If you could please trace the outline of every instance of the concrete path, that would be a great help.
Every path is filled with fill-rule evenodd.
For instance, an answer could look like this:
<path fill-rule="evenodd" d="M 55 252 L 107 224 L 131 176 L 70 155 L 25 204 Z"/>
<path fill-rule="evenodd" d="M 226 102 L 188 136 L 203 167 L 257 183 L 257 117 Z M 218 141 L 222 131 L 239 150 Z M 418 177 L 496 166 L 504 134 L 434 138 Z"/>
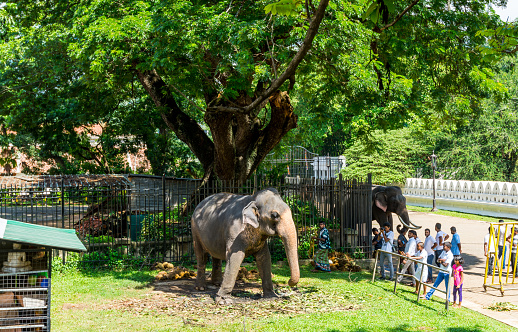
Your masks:
<path fill-rule="evenodd" d="M 518 310 L 513 311 L 501 312 L 485 309 L 488 306 L 497 302 L 509 302 L 518 306 L 518 289 L 510 290 L 505 288 L 518 288 L 518 277 L 515 285 L 504 286 L 504 296 L 502 296 L 499 290 L 495 290 L 488 288 L 486 293 L 483 287 L 484 273 L 486 260 L 484 255 L 483 244 L 483 240 L 488 231 L 489 224 L 487 222 L 433 214 L 420 212 L 410 212 L 410 217 L 413 223 L 424 226 L 416 232 L 421 240 L 425 239 L 424 232 L 425 228 L 429 228 L 434 237 L 436 234 L 434 227 L 436 223 L 441 223 L 443 231 L 450 235 L 451 240 L 450 226 L 455 226 L 460 237 L 462 249 L 462 255 L 465 261 L 463 266 L 465 273 L 463 291 L 463 306 L 471 309 L 512 326 L 518 328 Z M 434 270 L 434 277 L 437 275 Z M 434 294 L 441 294 L 437 292 Z"/>

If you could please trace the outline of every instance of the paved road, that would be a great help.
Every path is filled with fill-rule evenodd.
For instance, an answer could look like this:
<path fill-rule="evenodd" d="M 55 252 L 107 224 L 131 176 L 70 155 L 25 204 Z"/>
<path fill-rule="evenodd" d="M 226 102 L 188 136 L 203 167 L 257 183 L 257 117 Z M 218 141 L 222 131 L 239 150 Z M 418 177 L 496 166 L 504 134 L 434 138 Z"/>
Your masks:
<path fill-rule="evenodd" d="M 429 228 L 435 237 L 434 227 L 436 223 L 442 223 L 442 230 L 449 234 L 451 226 L 455 226 L 460 237 L 462 248 L 462 255 L 465 261 L 464 267 L 465 275 L 465 280 L 463 288 L 463 305 L 474 310 L 518 328 L 518 311 L 504 312 L 499 312 L 486 309 L 484 308 L 496 302 L 510 302 L 518 306 L 518 289 L 511 290 L 507 288 L 518 287 L 518 278 L 515 285 L 504 286 L 505 293 L 503 297 L 499 290 L 493 290 L 488 288 L 487 293 L 483 288 L 483 277 L 486 263 L 483 248 L 483 240 L 488 231 L 489 224 L 483 221 L 471 220 L 461 218 L 437 215 L 432 213 L 414 212 L 410 212 L 410 218 L 415 223 L 424 227 L 417 231 L 419 239 L 424 239 L 424 229 Z"/>

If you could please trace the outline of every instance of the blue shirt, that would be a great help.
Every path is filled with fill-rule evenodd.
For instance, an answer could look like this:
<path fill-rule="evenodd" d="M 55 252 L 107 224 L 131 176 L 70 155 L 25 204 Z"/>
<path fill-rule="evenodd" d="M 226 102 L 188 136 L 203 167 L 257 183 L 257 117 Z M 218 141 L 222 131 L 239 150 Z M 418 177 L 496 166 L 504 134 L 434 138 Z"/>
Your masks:
<path fill-rule="evenodd" d="M 460 245 L 460 238 L 457 232 L 456 234 L 453 234 L 451 242 L 451 251 L 453 255 L 460 255 L 460 251 L 458 245 L 459 243 Z"/>

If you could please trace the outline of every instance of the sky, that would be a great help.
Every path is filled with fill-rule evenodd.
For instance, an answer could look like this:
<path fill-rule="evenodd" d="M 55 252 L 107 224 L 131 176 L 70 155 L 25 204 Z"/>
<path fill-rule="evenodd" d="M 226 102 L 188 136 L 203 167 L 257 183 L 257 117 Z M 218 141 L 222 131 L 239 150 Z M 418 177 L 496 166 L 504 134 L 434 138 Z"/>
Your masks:
<path fill-rule="evenodd" d="M 493 7 L 495 11 L 501 18 L 505 23 L 509 17 L 509 22 L 513 21 L 514 20 L 518 17 L 518 0 L 508 0 L 507 7 L 505 8 L 497 7 Z"/>

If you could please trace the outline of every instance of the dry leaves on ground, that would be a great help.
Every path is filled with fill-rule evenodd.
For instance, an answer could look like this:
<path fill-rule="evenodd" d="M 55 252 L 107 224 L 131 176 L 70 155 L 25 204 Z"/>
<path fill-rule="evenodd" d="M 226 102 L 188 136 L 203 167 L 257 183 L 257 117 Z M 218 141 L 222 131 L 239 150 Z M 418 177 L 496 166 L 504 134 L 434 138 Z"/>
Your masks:
<path fill-rule="evenodd" d="M 214 303 L 213 297 L 216 290 L 215 288 L 206 292 L 197 292 L 189 290 L 195 288 L 192 280 L 183 280 L 181 281 L 167 281 L 168 286 L 171 291 L 154 291 L 139 299 L 133 298 L 116 300 L 106 305 L 101 309 L 120 310 L 132 313 L 136 316 L 143 315 L 170 315 L 183 318 L 184 323 L 204 326 L 208 323 L 214 324 L 226 321 L 230 322 L 236 319 L 256 319 L 267 318 L 274 314 L 294 316 L 296 315 L 323 312 L 332 312 L 354 310 L 359 308 L 342 295 L 330 294 L 318 289 L 306 287 L 300 287 L 294 290 L 288 287 L 280 287 L 275 291 L 282 296 L 275 299 L 261 299 L 260 284 L 254 284 L 239 282 L 233 294 L 237 303 L 231 306 L 219 306 Z M 161 289 L 164 289 L 164 282 L 160 282 Z"/>

